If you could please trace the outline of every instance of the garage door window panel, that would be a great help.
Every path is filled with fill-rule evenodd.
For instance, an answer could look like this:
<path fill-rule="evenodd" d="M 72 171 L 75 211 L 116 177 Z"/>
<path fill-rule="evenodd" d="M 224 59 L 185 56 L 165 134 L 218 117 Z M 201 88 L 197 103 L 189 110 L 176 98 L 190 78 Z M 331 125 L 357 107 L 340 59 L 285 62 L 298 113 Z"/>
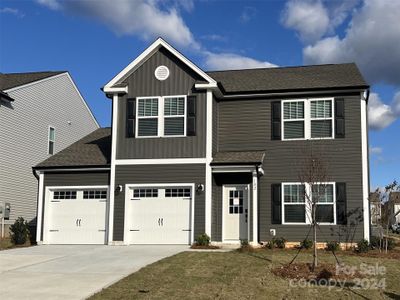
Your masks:
<path fill-rule="evenodd" d="M 134 189 L 133 193 L 133 197 L 136 198 L 151 198 L 158 197 L 158 189 Z"/>
<path fill-rule="evenodd" d="M 83 191 L 83 199 L 107 199 L 107 191 L 105 190 L 87 190 Z"/>
<path fill-rule="evenodd" d="M 76 199 L 77 197 L 77 191 L 71 191 L 65 190 L 67 191 L 54 191 L 53 194 L 53 199 L 59 200 L 72 199 Z"/>
<path fill-rule="evenodd" d="M 169 189 L 165 189 L 165 197 L 191 197 L 191 193 L 190 188 L 167 188 Z"/>

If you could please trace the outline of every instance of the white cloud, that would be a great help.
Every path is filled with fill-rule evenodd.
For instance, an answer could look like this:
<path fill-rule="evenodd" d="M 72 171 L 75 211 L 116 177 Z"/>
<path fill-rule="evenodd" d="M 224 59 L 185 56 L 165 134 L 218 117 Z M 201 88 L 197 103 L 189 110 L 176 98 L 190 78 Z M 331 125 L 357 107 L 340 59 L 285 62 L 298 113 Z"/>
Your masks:
<path fill-rule="evenodd" d="M 400 1 L 365 0 L 363 6 L 354 12 L 343 39 L 336 35 L 336 36 L 324 38 L 315 43 L 304 48 L 303 53 L 305 63 L 310 64 L 335 63 L 348 62 L 353 61 L 357 63 L 367 80 L 371 83 L 383 83 L 395 85 L 400 85 L 400 28 L 398 19 L 400 14 Z"/>
<path fill-rule="evenodd" d="M 314 41 L 320 38 L 328 31 L 330 24 L 328 10 L 324 6 L 321 1 L 306 1 L 292 0 L 287 2 L 281 20 L 285 27 L 294 29 L 298 32 L 300 39 L 306 42 Z"/>
<path fill-rule="evenodd" d="M 208 69 L 213 70 L 231 70 L 236 69 L 259 68 L 263 68 L 276 67 L 277 65 L 271 63 L 266 61 L 260 61 L 252 58 L 231 53 L 216 53 L 206 52 L 205 65 Z"/>
<path fill-rule="evenodd" d="M 59 10 L 63 7 L 62 6 L 58 0 L 37 0 L 38 3 L 47 7 L 53 10 Z"/>
<path fill-rule="evenodd" d="M 227 41 L 227 37 L 225 36 L 224 36 L 217 34 L 206 34 L 208 35 L 204 35 L 200 37 L 201 39 L 205 40 L 214 41 L 214 42 L 216 41 L 223 42 Z"/>
<path fill-rule="evenodd" d="M 256 16 L 257 12 L 257 10 L 253 7 L 245 7 L 240 16 L 239 19 L 241 23 L 246 23 L 248 22 Z"/>
<path fill-rule="evenodd" d="M 26 15 L 17 9 L 8 7 L 3 7 L 5 8 L 0 8 L 0 13 L 5 14 L 11 14 L 19 18 L 22 18 Z"/>
<path fill-rule="evenodd" d="M 178 6 L 183 6 L 187 9 L 191 9 L 192 2 L 176 1 L 164 2 L 153 0 L 140 0 L 132 1 L 128 0 L 106 1 L 94 1 L 84 0 L 68 1 L 46 0 L 38 0 L 39 3 L 55 10 L 62 9 L 67 12 L 81 15 L 95 19 L 107 25 L 118 35 L 136 35 L 145 40 L 150 40 L 160 36 L 177 45 L 186 47 L 199 48 L 199 44 L 195 41 L 191 32 L 179 13 Z"/>
<path fill-rule="evenodd" d="M 383 150 L 381 147 L 370 147 L 370 153 L 371 155 L 375 155 L 382 154 Z"/>
<path fill-rule="evenodd" d="M 395 121 L 397 116 L 394 112 L 392 107 L 382 102 L 378 94 L 374 93 L 371 93 L 369 98 L 368 109 L 368 117 L 369 127 L 374 130 L 380 130 L 387 127 Z"/>
<path fill-rule="evenodd" d="M 400 91 L 396 93 L 393 100 L 392 104 L 393 110 L 396 115 L 400 116 Z"/>

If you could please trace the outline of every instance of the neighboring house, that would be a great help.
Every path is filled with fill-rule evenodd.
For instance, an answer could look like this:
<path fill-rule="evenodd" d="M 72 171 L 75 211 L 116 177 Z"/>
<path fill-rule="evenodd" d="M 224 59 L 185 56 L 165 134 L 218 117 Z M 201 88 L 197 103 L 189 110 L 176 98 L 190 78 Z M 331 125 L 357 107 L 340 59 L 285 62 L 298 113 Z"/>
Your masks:
<path fill-rule="evenodd" d="M 392 217 L 393 215 L 392 221 L 391 219 L 391 224 L 396 224 L 400 223 L 400 213 L 395 216 L 396 213 L 400 211 L 400 192 L 391 192 L 389 196 L 389 212 Z"/>
<path fill-rule="evenodd" d="M 370 206 L 370 213 L 371 225 L 375 226 L 380 225 L 381 217 L 381 204 L 379 196 L 379 193 L 375 192 L 371 192 L 369 196 Z"/>
<path fill-rule="evenodd" d="M 100 127 L 99 126 L 67 71 L 61 72 L 44 72 L 0 74 L 0 158 L 0 203 L 9 203 L 11 207 L 9 220 L 5 220 L 6 225 L 12 224 L 18 217 L 23 217 L 32 226 L 36 226 L 37 206 L 37 180 L 32 175 L 32 166 L 50 157 L 54 154 Z"/>
<path fill-rule="evenodd" d="M 105 86 L 103 90 L 112 103 L 112 128 L 99 129 L 33 168 L 39 177 L 39 212 L 38 241 L 47 244 L 67 243 L 150 244 L 191 244 L 199 234 L 208 233 L 213 242 L 236 243 L 244 239 L 254 244 L 271 239 L 271 232 L 290 241 L 302 241 L 311 227 L 302 191 L 312 188 L 299 183 L 300 162 L 309 155 L 301 150 L 313 148 L 321 150 L 322 159 L 330 166 L 326 194 L 319 204 L 317 216 L 321 223 L 318 230 L 319 241 L 336 240 L 347 242 L 351 236 L 355 241 L 370 237 L 367 129 L 367 114 L 368 87 L 355 64 L 349 64 L 207 72 L 203 71 L 162 39 L 158 39 Z"/>

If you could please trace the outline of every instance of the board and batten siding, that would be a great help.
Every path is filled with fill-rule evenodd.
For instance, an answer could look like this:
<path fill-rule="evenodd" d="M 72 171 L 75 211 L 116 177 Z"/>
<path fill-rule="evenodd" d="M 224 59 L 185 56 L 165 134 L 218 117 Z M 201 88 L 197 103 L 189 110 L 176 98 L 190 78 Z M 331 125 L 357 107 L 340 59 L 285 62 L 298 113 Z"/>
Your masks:
<path fill-rule="evenodd" d="M 255 99 L 228 101 L 219 101 L 219 120 L 218 143 L 219 151 L 234 151 L 265 150 L 265 157 L 263 165 L 265 175 L 260 178 L 259 185 L 259 237 L 261 241 L 272 239 L 268 230 L 276 228 L 276 235 L 291 241 L 300 241 L 304 239 L 310 226 L 304 225 L 281 225 L 271 224 L 271 184 L 286 182 L 298 182 L 301 165 L 311 149 L 318 152 L 327 164 L 329 181 L 340 182 L 345 182 L 347 189 L 347 211 L 349 215 L 348 226 L 342 225 L 338 226 L 321 225 L 317 235 L 321 241 L 331 240 L 350 241 L 359 241 L 363 236 L 362 205 L 363 205 L 362 186 L 361 123 L 361 107 L 359 94 L 339 95 L 345 99 L 345 138 L 328 140 L 289 141 L 271 140 L 271 102 L 282 99 Z"/>
<path fill-rule="evenodd" d="M 114 210 L 114 224 L 113 241 L 122 241 L 124 233 L 124 220 L 125 198 L 125 184 L 154 184 L 177 183 L 177 187 L 181 183 L 194 183 L 195 187 L 199 184 L 205 184 L 205 164 L 186 164 L 172 165 L 169 164 L 165 165 L 117 165 L 115 173 L 115 185 L 123 185 L 123 192 L 115 195 Z M 194 235 L 195 239 L 200 234 L 205 232 L 205 192 L 198 193 L 193 191 L 195 197 L 194 218 Z"/>
<path fill-rule="evenodd" d="M 15 100 L 9 104 L 1 103 L 0 108 L 0 202 L 9 202 L 11 206 L 10 220 L 5 222 L 12 224 L 16 218 L 21 216 L 34 226 L 36 220 L 38 180 L 32 175 L 32 167 L 49 157 L 48 152 L 48 137 L 49 125 L 55 128 L 55 153 L 75 142 L 98 128 L 97 124 L 86 106 L 82 101 L 68 74 L 63 73 L 32 84 L 13 89 L 7 93 Z"/>
<path fill-rule="evenodd" d="M 160 48 L 160 50 L 155 53 L 124 81 L 128 86 L 128 95 L 119 98 L 117 129 L 117 142 L 116 155 L 117 159 L 191 158 L 204 158 L 206 146 L 206 95 L 205 91 L 195 91 L 194 84 L 201 79 L 201 78 L 164 48 Z M 196 136 L 181 137 L 129 138 L 126 137 L 126 99 L 131 98 L 150 96 L 167 96 L 170 95 L 197 95 L 196 110 Z M 170 75 L 166 80 L 162 81 L 157 80 L 154 75 L 155 68 L 161 65 L 169 67 Z"/>

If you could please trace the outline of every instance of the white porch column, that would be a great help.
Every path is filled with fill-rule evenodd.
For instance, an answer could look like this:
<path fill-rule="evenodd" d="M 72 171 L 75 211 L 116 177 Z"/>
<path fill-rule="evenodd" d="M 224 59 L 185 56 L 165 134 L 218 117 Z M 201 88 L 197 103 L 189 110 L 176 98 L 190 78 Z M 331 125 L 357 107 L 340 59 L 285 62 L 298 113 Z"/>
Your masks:
<path fill-rule="evenodd" d="M 37 213 L 37 218 L 36 222 L 37 226 L 36 231 L 36 241 L 39 245 L 41 242 L 42 224 L 43 204 L 43 200 L 44 192 L 43 194 L 44 178 L 44 173 L 40 172 L 39 175 L 39 180 L 38 197 L 37 206 L 38 204 Z"/>
<path fill-rule="evenodd" d="M 257 170 L 252 171 L 252 187 L 253 191 L 252 196 L 253 194 L 252 201 L 252 213 L 253 217 L 252 219 L 253 233 L 251 245 L 258 245 L 258 177 Z"/>

